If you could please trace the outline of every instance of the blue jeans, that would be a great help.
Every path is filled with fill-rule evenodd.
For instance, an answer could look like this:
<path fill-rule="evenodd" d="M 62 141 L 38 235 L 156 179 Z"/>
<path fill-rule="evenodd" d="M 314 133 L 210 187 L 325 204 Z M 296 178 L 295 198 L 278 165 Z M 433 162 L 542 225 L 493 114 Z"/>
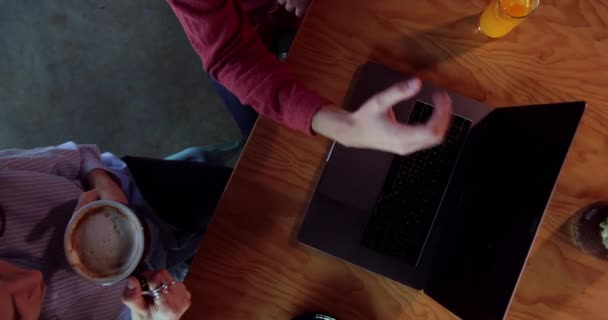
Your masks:
<path fill-rule="evenodd" d="M 238 126 L 244 139 L 248 138 L 254 126 L 258 116 L 258 114 L 251 106 L 242 104 L 238 98 L 222 85 L 210 76 L 213 85 L 234 119 Z"/>
<path fill-rule="evenodd" d="M 238 98 L 212 77 L 210 75 L 210 78 L 217 92 L 224 102 L 239 127 L 243 137 L 246 139 L 250 134 L 257 119 L 258 114 L 251 106 L 242 104 Z M 295 36 L 297 29 L 284 28 L 279 30 L 275 30 L 271 47 L 269 49 L 277 55 L 279 59 L 284 60 Z M 290 18 L 294 18 L 291 13 L 284 11 L 283 14 Z"/>

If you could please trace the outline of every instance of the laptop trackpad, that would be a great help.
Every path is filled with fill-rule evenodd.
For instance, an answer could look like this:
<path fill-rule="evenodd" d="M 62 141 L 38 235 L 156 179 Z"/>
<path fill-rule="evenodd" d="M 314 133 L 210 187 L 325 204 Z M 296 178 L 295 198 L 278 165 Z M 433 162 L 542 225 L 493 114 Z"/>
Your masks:
<path fill-rule="evenodd" d="M 366 212 L 371 212 L 376 202 L 380 191 L 386 178 L 387 173 L 394 156 L 387 153 L 369 150 L 352 149 L 336 144 L 334 145 L 330 160 L 327 164 L 316 191 L 322 195 L 350 207 Z"/>

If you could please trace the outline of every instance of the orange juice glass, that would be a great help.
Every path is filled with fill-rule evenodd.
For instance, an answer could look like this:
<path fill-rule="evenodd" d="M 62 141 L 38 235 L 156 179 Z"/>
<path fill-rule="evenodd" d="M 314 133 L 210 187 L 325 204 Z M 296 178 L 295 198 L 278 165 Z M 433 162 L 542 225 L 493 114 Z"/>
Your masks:
<path fill-rule="evenodd" d="M 487 7 L 481 15 L 478 28 L 481 33 L 491 38 L 501 38 L 507 34 L 518 25 L 538 7 L 540 0 L 492 0 L 491 4 Z"/>

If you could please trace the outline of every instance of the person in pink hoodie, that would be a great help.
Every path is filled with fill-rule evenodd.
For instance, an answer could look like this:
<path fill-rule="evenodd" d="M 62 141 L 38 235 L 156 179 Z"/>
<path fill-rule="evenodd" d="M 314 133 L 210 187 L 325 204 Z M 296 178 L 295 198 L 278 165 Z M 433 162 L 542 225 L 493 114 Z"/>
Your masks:
<path fill-rule="evenodd" d="M 346 146 L 380 150 L 403 155 L 440 144 L 450 122 L 451 102 L 446 92 L 438 92 L 433 96 L 436 112 L 425 125 L 409 126 L 396 121 L 392 109 L 395 104 L 415 96 L 421 88 L 421 82 L 417 79 L 395 84 L 370 99 L 356 111 L 352 112 L 341 109 L 297 80 L 290 71 L 268 48 L 268 42 L 265 31 L 268 25 L 279 25 L 267 22 L 274 17 L 278 6 L 284 5 L 287 10 L 300 15 L 304 15 L 309 1 L 303 0 L 207 0 L 168 0 L 183 28 L 193 48 L 202 60 L 204 69 L 242 104 L 251 106 L 259 114 L 286 126 L 309 135 L 321 134 Z"/>

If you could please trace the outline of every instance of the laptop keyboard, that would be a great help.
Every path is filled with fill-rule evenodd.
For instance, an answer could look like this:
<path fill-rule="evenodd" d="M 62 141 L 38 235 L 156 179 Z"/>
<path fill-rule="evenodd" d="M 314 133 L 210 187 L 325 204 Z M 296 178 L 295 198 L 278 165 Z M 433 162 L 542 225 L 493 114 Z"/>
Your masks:
<path fill-rule="evenodd" d="M 362 237 L 361 244 L 372 250 L 401 260 L 413 266 L 417 264 L 435 216 L 465 140 L 471 121 L 453 114 L 452 122 L 443 144 L 431 149 L 425 150 L 406 156 L 395 156 L 382 189 Z M 433 111 L 433 107 L 424 103 L 417 101 L 407 124 L 424 123 L 429 119 Z"/>

